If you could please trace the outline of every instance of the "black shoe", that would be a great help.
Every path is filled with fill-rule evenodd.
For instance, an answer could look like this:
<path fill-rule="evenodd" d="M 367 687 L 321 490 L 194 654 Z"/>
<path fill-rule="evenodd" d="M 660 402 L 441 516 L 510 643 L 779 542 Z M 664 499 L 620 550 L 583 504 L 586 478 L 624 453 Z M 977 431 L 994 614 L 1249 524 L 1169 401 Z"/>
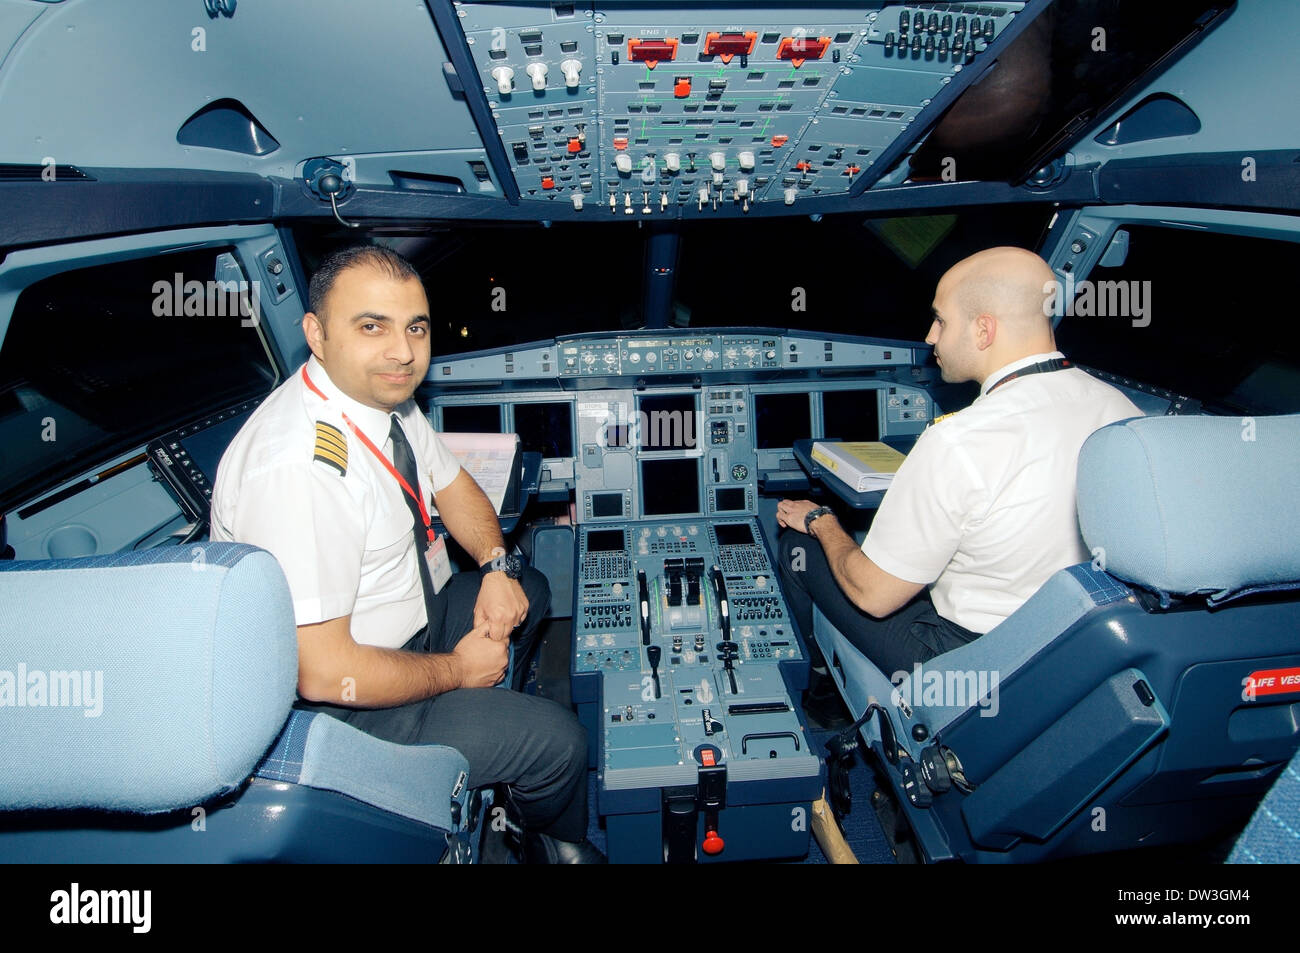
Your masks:
<path fill-rule="evenodd" d="M 563 841 L 544 834 L 531 832 L 525 835 L 524 853 L 527 863 L 534 864 L 607 864 L 607 857 L 586 838 L 578 842 Z"/>

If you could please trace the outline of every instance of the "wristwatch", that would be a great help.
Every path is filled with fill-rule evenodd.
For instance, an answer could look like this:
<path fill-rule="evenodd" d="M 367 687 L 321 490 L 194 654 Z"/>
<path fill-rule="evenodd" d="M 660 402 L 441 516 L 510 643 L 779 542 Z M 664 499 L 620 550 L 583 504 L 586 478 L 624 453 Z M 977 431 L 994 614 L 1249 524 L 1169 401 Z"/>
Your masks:
<path fill-rule="evenodd" d="M 830 506 L 820 506 L 810 511 L 806 514 L 804 522 L 805 532 L 811 535 L 811 526 L 814 521 L 823 516 L 834 513 Z"/>
<path fill-rule="evenodd" d="M 503 571 L 509 579 L 519 580 L 526 566 L 524 558 L 516 554 L 508 554 L 503 556 L 496 557 L 479 567 L 480 575 L 485 576 L 492 572 Z"/>

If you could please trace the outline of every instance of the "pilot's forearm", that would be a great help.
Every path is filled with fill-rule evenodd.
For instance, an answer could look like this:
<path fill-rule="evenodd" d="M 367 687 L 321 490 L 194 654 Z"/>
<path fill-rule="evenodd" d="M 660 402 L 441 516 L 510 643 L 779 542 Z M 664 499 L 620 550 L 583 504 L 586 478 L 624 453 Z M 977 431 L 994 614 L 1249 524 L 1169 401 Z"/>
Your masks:
<path fill-rule="evenodd" d="M 868 593 L 862 577 L 865 559 L 859 547 L 841 526 L 834 514 L 828 514 L 814 521 L 811 532 L 822 548 L 837 584 L 853 604 L 864 611 L 868 611 Z"/>
<path fill-rule="evenodd" d="M 461 687 L 463 674 L 461 660 L 453 654 L 422 654 L 355 643 L 351 637 L 346 619 L 299 627 L 299 694 L 308 701 L 359 708 L 391 707 L 426 699 Z"/>
<path fill-rule="evenodd" d="M 504 542 L 497 514 L 485 493 L 468 473 L 463 469 L 453 482 L 436 494 L 436 504 L 439 515 L 449 533 L 480 566 L 496 556 L 504 554 Z"/>

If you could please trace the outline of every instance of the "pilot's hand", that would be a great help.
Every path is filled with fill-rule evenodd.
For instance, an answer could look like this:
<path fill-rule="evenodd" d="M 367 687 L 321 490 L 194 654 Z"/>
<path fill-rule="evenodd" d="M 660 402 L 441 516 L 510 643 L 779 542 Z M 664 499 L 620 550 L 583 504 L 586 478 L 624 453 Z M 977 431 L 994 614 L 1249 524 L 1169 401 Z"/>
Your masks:
<path fill-rule="evenodd" d="M 474 610 L 473 617 L 475 628 L 487 624 L 491 638 L 503 642 L 508 641 L 511 631 L 525 619 L 530 605 L 519 582 L 510 578 L 502 571 L 488 573 L 483 577 Z"/>
<path fill-rule="evenodd" d="M 783 499 L 778 503 L 776 517 L 779 526 L 791 528 L 801 533 L 806 533 L 805 518 L 807 514 L 818 507 L 816 503 L 806 500 L 795 501 L 787 499 Z"/>
<path fill-rule="evenodd" d="M 509 650 L 506 642 L 489 637 L 488 625 L 478 625 L 467 633 L 458 643 L 452 653 L 459 661 L 461 672 L 460 688 L 489 688 L 500 682 L 504 676 L 509 663 Z"/>

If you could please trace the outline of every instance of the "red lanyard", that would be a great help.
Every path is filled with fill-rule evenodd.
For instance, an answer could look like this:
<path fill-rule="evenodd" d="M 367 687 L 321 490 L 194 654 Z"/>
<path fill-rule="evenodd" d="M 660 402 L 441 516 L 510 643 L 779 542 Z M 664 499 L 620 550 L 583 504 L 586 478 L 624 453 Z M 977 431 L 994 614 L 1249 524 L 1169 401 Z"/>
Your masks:
<path fill-rule="evenodd" d="M 398 482 L 405 493 L 416 501 L 426 531 L 428 542 L 433 543 L 436 539 L 436 534 L 432 527 L 430 517 L 420 494 L 414 490 L 402 475 L 363 432 L 355 425 L 345 412 L 340 411 L 342 418 L 352 431 Z M 323 400 L 328 401 L 328 396 L 318 389 L 310 379 L 304 363 L 302 374 L 304 382 L 309 389 Z"/>

